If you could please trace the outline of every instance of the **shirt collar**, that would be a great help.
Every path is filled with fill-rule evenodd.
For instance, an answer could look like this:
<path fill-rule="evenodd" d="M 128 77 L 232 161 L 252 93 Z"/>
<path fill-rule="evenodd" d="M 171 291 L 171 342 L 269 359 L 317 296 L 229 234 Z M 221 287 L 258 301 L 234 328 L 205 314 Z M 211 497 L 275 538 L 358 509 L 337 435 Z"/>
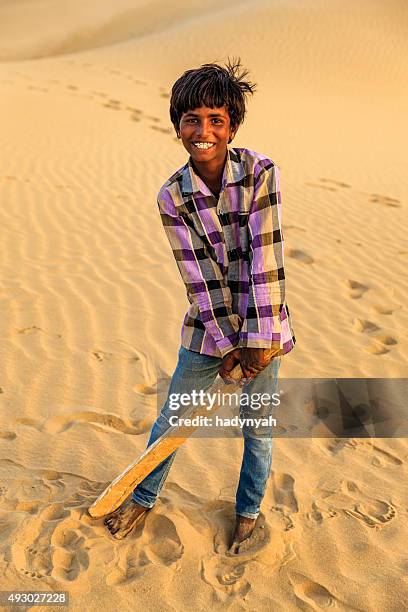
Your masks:
<path fill-rule="evenodd" d="M 182 195 L 191 195 L 197 193 L 208 196 L 212 195 L 211 191 L 200 177 L 195 171 L 192 164 L 192 159 L 190 155 L 188 162 L 182 169 L 182 178 L 181 187 Z M 234 184 L 240 180 L 245 176 L 245 169 L 240 156 L 235 150 L 227 145 L 227 155 L 224 167 L 222 179 L 221 190 L 223 190 L 226 185 Z"/>

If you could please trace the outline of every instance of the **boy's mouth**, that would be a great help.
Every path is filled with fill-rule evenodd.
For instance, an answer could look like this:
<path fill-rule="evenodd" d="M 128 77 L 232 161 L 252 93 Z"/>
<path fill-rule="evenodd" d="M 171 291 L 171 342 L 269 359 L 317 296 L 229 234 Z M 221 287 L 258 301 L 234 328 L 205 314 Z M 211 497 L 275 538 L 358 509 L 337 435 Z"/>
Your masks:
<path fill-rule="evenodd" d="M 200 150 L 207 150 L 212 149 L 215 145 L 215 143 L 205 142 L 201 142 L 197 141 L 192 143 L 195 147 L 196 148 Z"/>

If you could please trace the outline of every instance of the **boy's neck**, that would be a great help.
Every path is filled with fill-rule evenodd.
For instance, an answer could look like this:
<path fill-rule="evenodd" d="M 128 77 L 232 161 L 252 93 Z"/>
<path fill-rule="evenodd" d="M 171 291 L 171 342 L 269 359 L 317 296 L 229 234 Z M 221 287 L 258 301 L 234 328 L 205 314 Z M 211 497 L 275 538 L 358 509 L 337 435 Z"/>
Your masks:
<path fill-rule="evenodd" d="M 221 187 L 223 173 L 226 161 L 227 155 L 227 150 L 225 153 L 224 160 L 220 162 L 220 160 L 216 159 L 211 160 L 208 162 L 199 162 L 191 160 L 194 169 L 207 186 L 211 189 L 210 190 L 220 191 Z"/>

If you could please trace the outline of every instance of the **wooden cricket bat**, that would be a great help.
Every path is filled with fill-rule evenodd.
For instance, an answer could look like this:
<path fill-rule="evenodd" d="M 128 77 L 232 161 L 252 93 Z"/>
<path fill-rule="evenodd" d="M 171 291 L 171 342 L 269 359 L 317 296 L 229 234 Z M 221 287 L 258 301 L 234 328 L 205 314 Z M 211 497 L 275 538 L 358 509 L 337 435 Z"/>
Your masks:
<path fill-rule="evenodd" d="M 119 507 L 131 493 L 135 487 L 165 459 L 184 443 L 189 436 L 196 430 L 197 426 L 176 426 L 171 427 L 140 455 L 138 459 L 132 463 L 116 478 L 108 486 L 88 509 L 89 515 L 94 518 L 101 518 L 111 513 Z M 238 384 L 243 375 L 241 367 L 238 363 L 229 375 L 237 382 L 226 385 L 218 374 L 213 385 L 204 392 L 211 395 L 226 392 L 231 393 L 240 389 Z M 189 406 L 182 416 L 184 418 L 192 418 L 203 415 L 210 415 L 221 406 L 215 402 L 210 411 L 206 405 L 194 406 Z"/>

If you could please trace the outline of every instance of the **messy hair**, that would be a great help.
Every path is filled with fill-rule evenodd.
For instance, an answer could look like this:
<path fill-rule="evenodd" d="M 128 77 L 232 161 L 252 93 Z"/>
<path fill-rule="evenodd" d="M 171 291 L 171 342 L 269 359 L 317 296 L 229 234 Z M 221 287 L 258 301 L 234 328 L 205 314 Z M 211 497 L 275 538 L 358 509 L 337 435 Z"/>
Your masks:
<path fill-rule="evenodd" d="M 240 58 L 230 61 L 229 57 L 225 67 L 212 63 L 204 64 L 199 68 L 187 70 L 174 84 L 172 88 L 170 103 L 170 118 L 177 132 L 182 114 L 190 110 L 203 106 L 211 108 L 226 106 L 229 114 L 231 128 L 236 128 L 243 123 L 246 112 L 246 94 L 253 94 L 257 85 L 243 79 L 249 74 L 247 70 L 239 72 L 242 67 Z"/>

